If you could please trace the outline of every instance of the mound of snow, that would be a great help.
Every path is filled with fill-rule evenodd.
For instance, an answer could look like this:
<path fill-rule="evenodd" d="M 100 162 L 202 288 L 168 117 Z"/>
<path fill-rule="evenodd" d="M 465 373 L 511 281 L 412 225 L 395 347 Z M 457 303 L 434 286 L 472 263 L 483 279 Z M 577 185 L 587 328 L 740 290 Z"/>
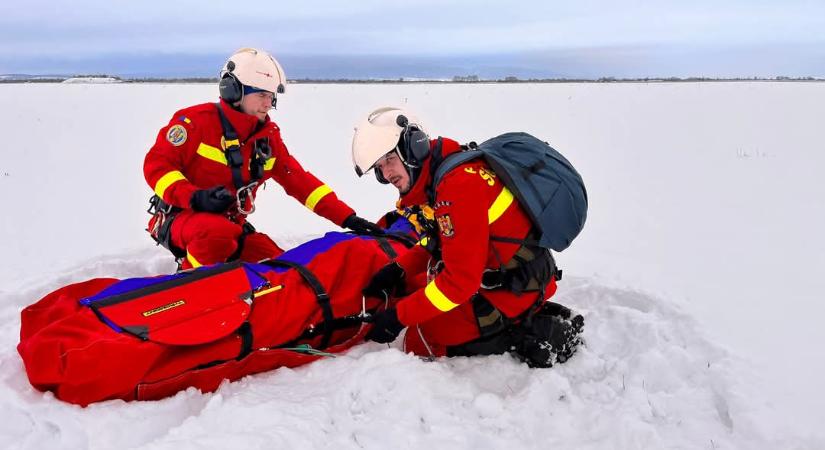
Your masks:
<path fill-rule="evenodd" d="M 788 434 L 787 425 L 739 379 L 751 369 L 705 339 L 693 319 L 662 300 L 638 292 L 609 288 L 587 278 L 565 280 L 565 288 L 558 300 L 579 310 L 586 317 L 585 346 L 568 363 L 544 370 L 531 369 L 508 356 L 443 359 L 431 363 L 382 345 L 365 343 L 344 355 L 295 369 L 281 369 L 225 384 L 214 394 L 204 394 L 192 389 L 158 402 L 106 402 L 82 408 L 64 403 L 31 388 L 15 349 L 21 308 L 63 284 L 97 276 L 142 276 L 171 270 L 169 256 L 137 252 L 89 262 L 25 293 L 0 293 L 0 407 L 5 413 L 0 425 L 0 448 L 96 448 L 129 447 L 179 450 L 183 448 L 714 448 L 762 448 L 821 447 L 825 442 L 808 442 Z"/>

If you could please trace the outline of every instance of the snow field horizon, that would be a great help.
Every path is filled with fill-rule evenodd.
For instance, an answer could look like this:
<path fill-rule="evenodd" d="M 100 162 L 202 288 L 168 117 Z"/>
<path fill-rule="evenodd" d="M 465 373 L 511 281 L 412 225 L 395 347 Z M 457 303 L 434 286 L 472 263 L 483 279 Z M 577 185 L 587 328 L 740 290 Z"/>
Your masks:
<path fill-rule="evenodd" d="M 105 448 L 122 439 L 134 448 L 189 448 L 214 438 L 214 449 L 231 436 L 252 445 L 276 442 L 288 447 L 465 447 L 656 448 L 819 448 L 825 439 L 815 420 L 825 401 L 819 381 L 825 374 L 824 328 L 819 326 L 825 254 L 822 169 L 825 165 L 820 119 L 825 111 L 825 87 L 814 83 L 740 83 L 655 84 L 383 85 L 291 85 L 272 113 L 292 154 L 365 217 L 375 218 L 392 207 L 396 194 L 369 175 L 357 180 L 348 154 L 353 125 L 378 106 L 399 105 L 418 111 L 428 132 L 462 141 L 482 140 L 507 131 L 525 131 L 549 141 L 582 172 L 590 198 L 589 220 L 581 236 L 557 260 L 566 273 L 555 299 L 585 312 L 587 346 L 566 364 L 547 371 L 532 371 L 506 357 L 458 359 L 428 364 L 376 344 L 363 345 L 342 357 L 294 370 L 278 370 L 225 385 L 215 394 L 186 393 L 155 403 L 106 402 L 81 411 L 31 389 L 16 351 L 20 309 L 56 287 L 89 278 L 145 276 L 174 270 L 170 258 L 145 235 L 146 202 L 151 193 L 142 176 L 142 159 L 158 132 L 177 109 L 216 99 L 217 88 L 203 85 L 0 85 L 7 139 L 0 162 L 0 193 L 7 210 L 2 219 L 0 275 L 0 405 L 10 414 L 0 429 L 0 442 L 27 448 Z M 334 228 L 270 184 L 261 192 L 253 223 L 287 248 Z M 137 425 L 140 431 L 130 439 L 93 421 L 100 411 L 117 413 L 110 426 L 155 410 L 161 416 Z M 246 419 L 252 436 L 238 436 L 229 425 Z M 310 425 L 323 429 L 328 442 L 301 434 Z M 246 408 L 275 415 L 264 420 L 245 413 Z M 294 430 L 270 429 L 279 419 L 294 425 Z M 328 383 L 342 383 L 342 393 L 328 389 Z M 383 428 L 399 434 L 388 437 L 376 431 Z"/>

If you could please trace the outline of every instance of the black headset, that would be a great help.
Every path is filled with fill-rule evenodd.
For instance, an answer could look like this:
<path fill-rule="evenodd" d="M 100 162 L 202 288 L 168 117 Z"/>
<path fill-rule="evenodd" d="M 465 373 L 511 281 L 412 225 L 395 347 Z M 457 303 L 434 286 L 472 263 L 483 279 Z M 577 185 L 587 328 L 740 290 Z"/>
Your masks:
<path fill-rule="evenodd" d="M 419 128 L 418 125 L 410 123 L 407 117 L 402 114 L 395 119 L 398 126 L 403 127 L 396 149 L 411 178 L 411 182 L 414 182 L 423 162 L 430 155 L 430 143 L 429 138 L 426 133 Z M 383 184 L 387 184 L 390 182 L 383 175 L 379 169 L 374 170 L 377 181 Z"/>
<path fill-rule="evenodd" d="M 227 62 L 226 67 L 221 76 L 219 83 L 219 88 L 220 98 L 232 105 L 242 100 L 243 96 L 243 85 L 237 77 L 232 73 L 236 66 L 232 60 Z M 277 103 L 277 94 L 283 94 L 286 90 L 282 83 L 277 86 L 277 93 L 273 97 L 272 106 L 275 110 Z M 280 70 L 279 68 L 279 77 L 281 77 Z"/>
<path fill-rule="evenodd" d="M 397 124 L 404 128 L 399 145 L 405 165 L 415 168 L 419 168 L 424 160 L 429 156 L 430 150 L 430 144 L 429 137 L 415 124 L 410 124 L 408 118 L 403 115 L 399 115 L 396 120 Z"/>

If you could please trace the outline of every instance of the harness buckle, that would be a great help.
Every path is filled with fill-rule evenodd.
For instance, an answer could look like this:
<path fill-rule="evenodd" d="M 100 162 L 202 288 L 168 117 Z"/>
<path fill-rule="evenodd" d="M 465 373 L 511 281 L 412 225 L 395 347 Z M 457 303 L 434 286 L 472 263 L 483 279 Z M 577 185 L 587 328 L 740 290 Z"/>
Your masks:
<path fill-rule="evenodd" d="M 149 200 L 149 207 L 146 212 L 154 217 L 150 221 L 150 228 L 147 230 L 159 246 L 162 239 L 159 235 L 163 225 L 172 211 L 172 205 L 165 203 L 158 195 L 153 195 Z"/>
<path fill-rule="evenodd" d="M 254 181 L 236 191 L 236 197 L 237 207 L 239 214 L 246 215 L 252 214 L 255 210 L 255 200 L 253 191 L 258 185 L 258 181 Z M 248 200 L 249 205 L 248 209 L 244 207 L 245 200 Z"/>
<path fill-rule="evenodd" d="M 240 146 L 234 144 L 226 148 L 224 152 L 228 164 L 231 168 L 235 168 L 243 166 L 243 158 L 240 151 Z M 237 140 L 234 141 L 237 142 Z"/>
<path fill-rule="evenodd" d="M 173 206 L 165 202 L 157 195 L 153 195 L 149 200 L 149 207 L 146 212 L 151 215 L 155 215 L 159 213 L 168 214 L 172 213 Z"/>

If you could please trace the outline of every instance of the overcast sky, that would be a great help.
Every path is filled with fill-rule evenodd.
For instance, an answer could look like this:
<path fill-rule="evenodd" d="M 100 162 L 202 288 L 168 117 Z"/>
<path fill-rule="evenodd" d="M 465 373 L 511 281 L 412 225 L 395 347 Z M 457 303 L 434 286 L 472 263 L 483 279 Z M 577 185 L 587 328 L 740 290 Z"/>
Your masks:
<path fill-rule="evenodd" d="M 0 73 L 85 73 L 106 71 L 123 75 L 215 75 L 224 58 L 239 46 L 265 47 L 283 62 L 288 76 L 433 76 L 475 72 L 494 75 L 547 76 L 748 76 L 801 75 L 825 76 L 825 1 L 784 0 L 602 1 L 439 1 L 419 0 L 397 1 L 156 1 L 31 0 L 0 2 Z"/>

